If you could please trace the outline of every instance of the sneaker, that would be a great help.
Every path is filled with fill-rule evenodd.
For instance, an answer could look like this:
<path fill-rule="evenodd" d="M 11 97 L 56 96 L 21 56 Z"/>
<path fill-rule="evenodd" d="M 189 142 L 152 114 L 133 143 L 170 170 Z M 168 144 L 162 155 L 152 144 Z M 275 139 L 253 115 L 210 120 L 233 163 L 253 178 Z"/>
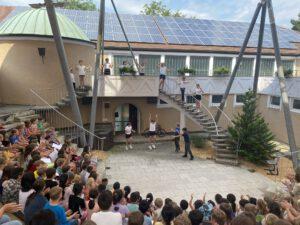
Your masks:
<path fill-rule="evenodd" d="M 126 152 L 128 150 L 128 146 L 126 146 L 125 148 Z"/>
<path fill-rule="evenodd" d="M 156 147 L 153 143 L 152 145 L 152 148 L 155 149 L 156 149 Z"/>
<path fill-rule="evenodd" d="M 130 147 L 128 148 L 133 149 L 133 146 L 131 145 L 128 146 Z"/>
<path fill-rule="evenodd" d="M 182 157 L 187 157 L 187 155 L 183 155 Z"/>
<path fill-rule="evenodd" d="M 152 149 L 151 145 L 148 146 L 149 150 L 153 150 Z"/>

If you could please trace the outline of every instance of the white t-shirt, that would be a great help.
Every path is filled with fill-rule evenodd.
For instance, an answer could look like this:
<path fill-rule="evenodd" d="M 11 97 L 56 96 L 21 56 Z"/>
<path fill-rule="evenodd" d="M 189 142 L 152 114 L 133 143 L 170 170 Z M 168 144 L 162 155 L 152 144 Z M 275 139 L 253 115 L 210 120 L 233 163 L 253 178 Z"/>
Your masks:
<path fill-rule="evenodd" d="M 70 75 L 72 83 L 75 83 L 75 78 L 73 73 L 70 73 Z"/>
<path fill-rule="evenodd" d="M 22 211 L 24 211 L 25 205 L 26 202 L 28 197 L 30 196 L 28 195 L 30 195 L 35 191 L 32 189 L 27 192 L 22 192 L 20 189 L 19 194 L 19 203 L 22 207 Z"/>
<path fill-rule="evenodd" d="M 109 212 L 105 212 L 101 211 L 97 213 L 93 213 L 90 219 L 98 225 L 122 225 L 122 217 L 120 213 Z"/>
<path fill-rule="evenodd" d="M 86 75 L 85 71 L 86 67 L 87 66 L 81 65 L 77 65 L 78 75 Z"/>
<path fill-rule="evenodd" d="M 130 135 L 132 132 L 132 126 L 126 126 L 125 129 L 125 133 L 126 135 Z"/>
<path fill-rule="evenodd" d="M 156 122 L 150 122 L 150 124 L 149 131 L 154 132 L 156 131 Z"/>
<path fill-rule="evenodd" d="M 179 83 L 179 87 L 182 88 L 186 88 L 186 83 L 189 83 L 186 81 L 181 80 Z"/>
<path fill-rule="evenodd" d="M 167 69 L 167 67 L 165 66 L 161 67 L 160 68 L 160 74 L 162 75 L 166 75 Z"/>
<path fill-rule="evenodd" d="M 111 64 L 109 63 L 105 63 L 104 65 L 104 69 L 110 69 L 111 68 Z"/>
<path fill-rule="evenodd" d="M 196 88 L 195 91 L 196 96 L 197 95 L 201 95 L 202 93 L 201 89 L 200 88 Z"/>

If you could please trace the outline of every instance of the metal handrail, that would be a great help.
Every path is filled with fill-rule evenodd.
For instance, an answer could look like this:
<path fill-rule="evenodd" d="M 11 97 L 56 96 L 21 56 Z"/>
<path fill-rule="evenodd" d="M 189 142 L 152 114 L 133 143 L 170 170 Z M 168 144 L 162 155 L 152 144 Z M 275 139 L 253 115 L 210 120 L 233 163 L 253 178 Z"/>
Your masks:
<path fill-rule="evenodd" d="M 211 117 L 214 123 L 216 130 L 216 134 L 219 135 L 219 133 L 217 125 L 213 115 L 212 114 L 208 109 L 209 108 L 206 108 L 202 103 L 200 107 L 203 107 L 208 113 Z M 176 87 L 178 87 L 178 83 L 173 79 L 169 78 L 166 79 L 172 80 L 171 81 L 176 83 Z M 191 96 L 194 100 L 195 98 L 195 101 L 199 101 L 193 96 Z M 166 86 L 168 86 L 167 84 Z"/>
<path fill-rule="evenodd" d="M 37 93 L 34 90 L 30 89 L 30 91 L 31 93 L 42 101 L 49 107 L 58 114 L 65 119 L 76 126 L 77 127 L 87 133 L 100 140 L 104 140 L 106 138 L 104 137 L 100 137 L 86 129 L 82 126 L 81 126 L 66 116 L 62 113 L 57 110 L 56 108 L 51 105 L 43 98 Z"/>

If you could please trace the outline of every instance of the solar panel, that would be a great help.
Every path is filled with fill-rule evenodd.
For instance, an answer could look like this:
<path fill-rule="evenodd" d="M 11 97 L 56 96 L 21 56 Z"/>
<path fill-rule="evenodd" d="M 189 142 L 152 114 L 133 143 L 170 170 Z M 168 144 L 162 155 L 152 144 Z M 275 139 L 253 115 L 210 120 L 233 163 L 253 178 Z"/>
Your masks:
<path fill-rule="evenodd" d="M 250 23 L 240 22 L 218 21 L 212 20 L 166 17 L 122 14 L 120 16 L 129 39 L 131 42 L 152 43 L 165 43 L 165 39 L 169 44 L 210 45 L 233 46 L 240 47 L 243 42 Z M 60 8 L 56 11 L 68 17 L 84 31 L 91 40 L 96 40 L 97 36 L 99 15 L 99 11 L 86 11 L 62 9 Z M 105 34 L 104 39 L 108 41 L 126 41 L 115 13 L 106 13 L 105 22 Z M 281 48 L 296 48 L 292 42 L 300 42 L 300 35 L 292 30 L 278 27 L 279 44 Z M 265 29 L 263 47 L 269 48 L 273 47 L 270 25 L 266 24 Z M 253 32 L 247 47 L 257 47 L 259 31 L 259 24 L 256 24 Z M 17 14 L 29 9 L 29 7 L 16 7 L 9 15 L 7 19 Z"/>

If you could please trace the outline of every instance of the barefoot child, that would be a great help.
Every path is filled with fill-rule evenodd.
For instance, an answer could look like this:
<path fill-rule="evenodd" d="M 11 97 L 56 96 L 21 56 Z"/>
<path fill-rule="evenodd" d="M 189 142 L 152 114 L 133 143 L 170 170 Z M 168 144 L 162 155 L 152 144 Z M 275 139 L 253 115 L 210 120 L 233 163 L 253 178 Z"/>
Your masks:
<path fill-rule="evenodd" d="M 151 113 L 148 115 L 150 115 L 149 120 L 150 125 L 149 126 L 149 150 L 155 149 L 156 148 L 155 144 L 156 140 L 156 127 L 158 119 L 158 117 L 157 113 L 155 119 L 152 119 L 151 117 Z"/>
<path fill-rule="evenodd" d="M 132 128 L 132 126 L 130 122 L 128 122 L 126 127 L 125 128 L 126 147 L 126 150 L 128 150 L 128 145 L 130 149 L 133 149 L 132 143 L 133 141 L 132 135 L 134 131 Z"/>

